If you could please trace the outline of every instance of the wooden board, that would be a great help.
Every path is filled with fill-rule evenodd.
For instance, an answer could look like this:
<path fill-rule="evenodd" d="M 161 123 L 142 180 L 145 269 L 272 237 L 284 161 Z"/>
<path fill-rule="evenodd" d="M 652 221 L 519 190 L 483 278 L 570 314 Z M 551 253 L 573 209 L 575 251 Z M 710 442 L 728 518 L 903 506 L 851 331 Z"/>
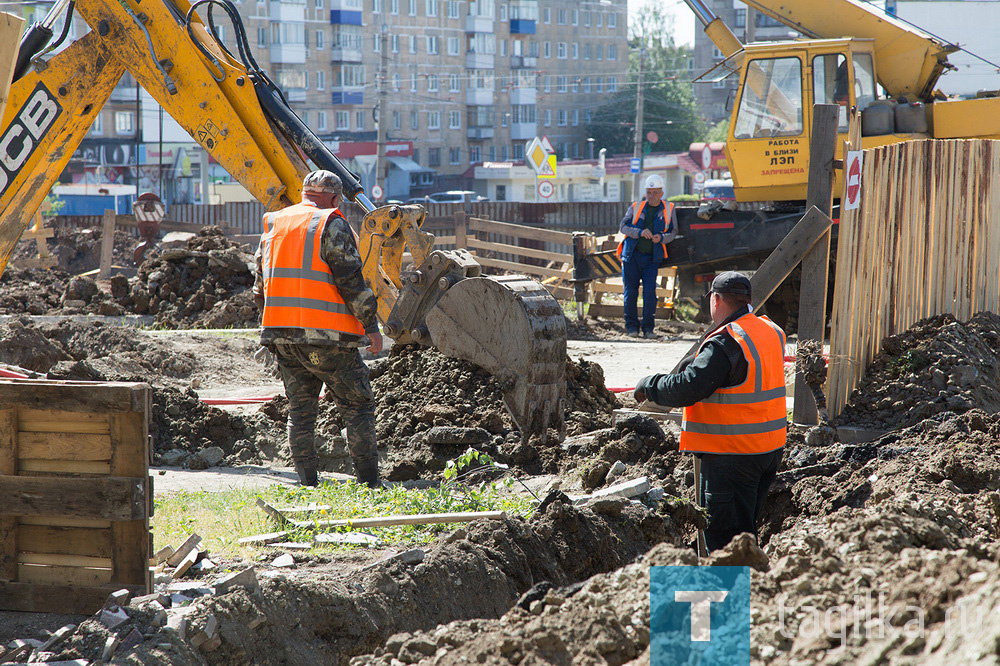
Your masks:
<path fill-rule="evenodd" d="M 18 528 L 18 550 L 22 553 L 45 553 L 110 558 L 112 554 L 111 535 L 109 529 L 47 526 L 26 524 L 22 521 Z M 109 527 L 109 523 L 104 524 Z"/>
<path fill-rule="evenodd" d="M 477 249 L 494 251 L 495 252 L 515 255 L 562 263 L 572 263 L 572 255 L 564 253 L 559 253 L 547 251 L 535 248 L 524 247 L 482 240 L 471 236 L 467 241 L 467 247 Z"/>
<path fill-rule="evenodd" d="M 72 461 L 109 461 L 111 457 L 111 435 L 80 433 L 56 433 L 22 432 L 18 434 L 19 457 L 51 460 L 54 459 Z"/>
<path fill-rule="evenodd" d="M 502 235 L 525 239 L 534 240 L 572 246 L 573 234 L 565 232 L 494 221 L 477 218 L 469 218 L 467 228 L 473 231 L 494 233 Z"/>
<path fill-rule="evenodd" d="M 145 397 L 149 387 L 142 389 L 142 385 L 131 383 L 12 379 L 0 380 L 0 404 L 13 404 L 39 410 L 53 410 L 94 413 L 116 413 L 133 412 L 145 409 Z"/>
<path fill-rule="evenodd" d="M 484 266 L 504 269 L 513 273 L 520 274 L 540 275 L 546 277 L 556 277 L 565 279 L 569 279 L 573 276 L 567 271 L 523 264 L 501 260 L 476 256 L 475 258 L 477 262 Z"/>
<path fill-rule="evenodd" d="M 599 304 L 593 303 L 588 306 L 587 317 L 624 318 L 624 306 L 612 304 Z M 660 308 L 656 309 L 655 318 L 662 320 L 670 319 L 673 315 L 673 308 Z M 641 317 L 642 308 L 640 303 L 638 310 Z"/>
<path fill-rule="evenodd" d="M 103 414 L 80 412 L 68 413 L 64 411 L 49 409 L 34 409 L 19 406 L 17 426 L 18 431 L 23 432 L 67 433 L 82 434 L 110 434 L 110 422 L 108 416 Z"/>
<path fill-rule="evenodd" d="M 100 609 L 111 593 L 126 587 L 136 596 L 147 593 L 144 587 L 112 584 L 102 585 L 33 584 L 21 582 L 8 582 L 0 581 L 0 597 L 3 609 L 22 612 L 53 612 L 53 609 L 95 609 Z"/>
<path fill-rule="evenodd" d="M 2 475 L 0 479 L 0 506 L 5 513 L 19 515 L 58 515 L 72 517 L 111 520 L 132 520 L 146 515 L 146 492 L 144 479 L 113 477 L 73 478 L 65 477 L 29 476 Z"/>

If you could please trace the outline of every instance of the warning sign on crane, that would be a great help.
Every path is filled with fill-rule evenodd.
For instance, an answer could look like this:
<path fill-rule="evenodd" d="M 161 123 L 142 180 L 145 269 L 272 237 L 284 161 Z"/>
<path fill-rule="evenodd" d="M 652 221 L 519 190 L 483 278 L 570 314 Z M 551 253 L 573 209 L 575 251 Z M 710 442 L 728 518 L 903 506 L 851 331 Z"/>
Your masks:
<path fill-rule="evenodd" d="M 845 169 L 844 192 L 842 200 L 842 210 L 848 210 L 857 209 L 860 204 L 860 200 L 862 181 L 862 177 L 861 173 L 862 169 L 863 155 L 862 151 L 848 151 L 845 163 Z"/>

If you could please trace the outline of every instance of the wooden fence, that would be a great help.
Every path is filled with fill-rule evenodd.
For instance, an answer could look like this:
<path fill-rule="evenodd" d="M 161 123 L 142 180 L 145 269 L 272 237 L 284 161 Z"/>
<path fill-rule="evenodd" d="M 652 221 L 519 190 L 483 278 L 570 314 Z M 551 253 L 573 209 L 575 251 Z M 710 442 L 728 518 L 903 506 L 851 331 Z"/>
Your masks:
<path fill-rule="evenodd" d="M 947 312 L 962 320 L 981 310 L 1000 311 L 1000 142 L 983 140 L 923 141 L 896 144 L 864 151 L 861 208 L 843 213 L 840 225 L 832 327 L 828 392 L 832 417 L 840 413 L 865 370 L 880 350 L 883 337 L 903 332 L 920 319 Z"/>
<path fill-rule="evenodd" d="M 110 593 L 126 587 L 138 595 L 152 590 L 148 564 L 151 550 L 149 519 L 152 513 L 152 483 L 148 476 L 150 390 L 147 384 L 29 380 L 0 381 L 0 610 L 89 614 L 99 610 Z"/>

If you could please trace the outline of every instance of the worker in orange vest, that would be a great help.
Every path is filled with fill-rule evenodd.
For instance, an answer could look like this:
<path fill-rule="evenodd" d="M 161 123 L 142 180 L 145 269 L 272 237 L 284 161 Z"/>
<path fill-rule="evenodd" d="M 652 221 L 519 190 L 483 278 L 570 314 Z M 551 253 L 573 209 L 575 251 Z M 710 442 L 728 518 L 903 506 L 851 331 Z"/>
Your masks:
<path fill-rule="evenodd" d="M 664 177 L 653 173 L 645 180 L 645 200 L 631 204 L 620 223 L 620 233 L 625 237 L 618 245 L 618 255 L 622 263 L 622 274 L 624 289 L 624 315 L 627 334 L 634 337 L 654 338 L 657 277 L 659 268 L 668 256 L 667 246 L 677 235 L 677 226 L 674 204 L 662 200 L 664 189 Z M 642 284 L 643 314 L 640 330 L 637 307 L 640 284 Z"/>
<path fill-rule="evenodd" d="M 766 317 L 752 314 L 750 280 L 738 272 L 725 272 L 714 278 L 709 301 L 714 327 L 704 336 L 696 354 L 682 362 L 682 369 L 676 374 L 653 374 L 642 379 L 635 388 L 635 398 L 670 407 L 684 407 L 679 449 L 701 457 L 700 486 L 697 490 L 699 504 L 708 510 L 709 523 L 704 535 L 708 551 L 722 548 L 736 535 L 746 532 L 755 535 L 766 498 L 781 461 L 786 437 L 786 396 L 784 371 L 785 333 Z"/>
<path fill-rule="evenodd" d="M 368 370 L 359 353 L 360 346 L 379 354 L 383 344 L 376 320 L 377 300 L 361 275 L 362 263 L 354 236 L 343 214 L 336 208 L 342 196 L 342 184 L 338 176 L 328 170 L 311 171 L 303 180 L 303 202 L 264 215 L 264 230 L 256 256 L 255 299 L 262 311 L 261 345 L 274 353 L 289 403 L 288 434 L 292 458 L 301 484 L 312 486 L 318 485 L 318 458 L 313 439 L 320 395 L 324 383 L 346 426 L 348 445 L 358 482 L 380 487 L 375 429 L 374 400 Z"/>

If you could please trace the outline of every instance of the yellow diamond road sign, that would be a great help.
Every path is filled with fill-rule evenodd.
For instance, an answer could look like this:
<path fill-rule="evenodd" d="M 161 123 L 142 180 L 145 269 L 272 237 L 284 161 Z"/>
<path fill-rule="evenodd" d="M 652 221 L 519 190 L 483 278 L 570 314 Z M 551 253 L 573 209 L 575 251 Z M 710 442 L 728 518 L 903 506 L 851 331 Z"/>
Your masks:
<path fill-rule="evenodd" d="M 541 140 L 536 137 L 526 144 L 525 159 L 539 177 L 554 177 L 555 169 L 554 157 L 553 152 L 547 138 Z"/>

